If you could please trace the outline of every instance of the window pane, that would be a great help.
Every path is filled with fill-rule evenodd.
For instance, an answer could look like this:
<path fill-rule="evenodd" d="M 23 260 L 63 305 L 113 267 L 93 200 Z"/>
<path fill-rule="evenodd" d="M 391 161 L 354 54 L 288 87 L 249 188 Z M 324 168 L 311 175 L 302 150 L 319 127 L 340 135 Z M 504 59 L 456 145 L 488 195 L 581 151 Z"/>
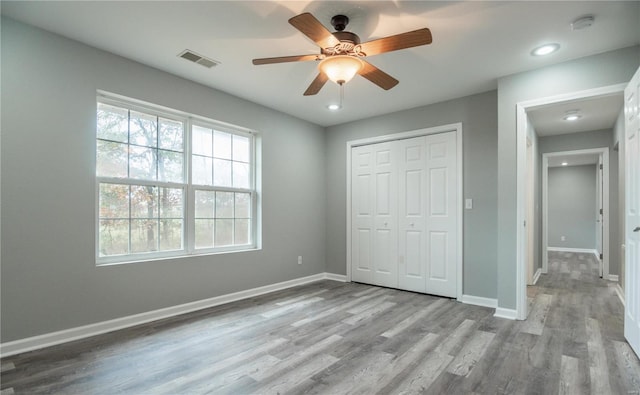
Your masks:
<path fill-rule="evenodd" d="M 192 158 L 192 183 L 198 185 L 212 185 L 212 159 L 206 157 L 193 155 Z"/>
<path fill-rule="evenodd" d="M 111 184 L 101 183 L 99 187 L 99 203 L 100 209 L 99 218 L 114 218 L 129 219 L 129 185 Z"/>
<path fill-rule="evenodd" d="M 232 135 L 228 133 L 217 131 L 214 132 L 213 151 L 214 149 L 213 155 L 214 157 L 224 159 L 231 159 L 231 149 Z"/>
<path fill-rule="evenodd" d="M 207 191 L 195 190 L 195 218 L 214 218 L 214 213 L 215 191 Z"/>
<path fill-rule="evenodd" d="M 132 178 L 150 180 L 155 180 L 156 178 L 157 150 L 150 148 L 130 146 L 129 159 L 129 177 Z"/>
<path fill-rule="evenodd" d="M 158 220 L 142 219 L 144 220 L 131 220 L 131 252 L 133 253 L 158 251 L 158 242 L 157 238 L 158 232 Z"/>
<path fill-rule="evenodd" d="M 232 168 L 231 163 L 233 162 L 226 160 L 214 159 L 213 162 L 214 186 L 225 186 L 232 187 L 232 176 L 231 172 Z"/>
<path fill-rule="evenodd" d="M 157 147 L 157 117 L 150 115 L 134 111 L 131 111 L 129 123 L 130 131 L 130 144 L 134 144 L 149 147 Z"/>
<path fill-rule="evenodd" d="M 250 188 L 249 171 L 249 164 L 245 163 L 237 162 L 233 162 L 233 186 L 239 188 Z"/>
<path fill-rule="evenodd" d="M 100 220 L 99 237 L 99 256 L 106 256 L 128 254 L 129 252 L 128 246 L 129 238 L 129 220 Z"/>
<path fill-rule="evenodd" d="M 161 118 L 159 120 L 159 148 L 182 152 L 183 150 L 183 145 L 184 127 L 182 122 Z"/>
<path fill-rule="evenodd" d="M 235 218 L 250 218 L 251 207 L 250 203 L 251 195 L 247 193 L 235 193 Z"/>
<path fill-rule="evenodd" d="M 98 102 L 97 111 L 97 137 L 101 139 L 116 141 L 126 143 L 128 142 L 128 110 L 126 109 L 99 103 Z"/>
<path fill-rule="evenodd" d="M 233 219 L 215 219 L 215 239 L 214 243 L 215 247 L 233 245 Z"/>
<path fill-rule="evenodd" d="M 233 218 L 234 204 L 234 192 L 216 192 L 216 206 L 215 211 L 216 215 L 215 218 Z"/>
<path fill-rule="evenodd" d="M 244 136 L 234 135 L 233 138 L 233 160 L 235 161 L 250 162 L 250 149 L 249 138 Z"/>
<path fill-rule="evenodd" d="M 158 177 L 159 181 L 174 182 L 178 183 L 183 181 L 183 153 L 162 150 L 158 150 L 159 159 L 158 164 Z"/>
<path fill-rule="evenodd" d="M 195 248 L 209 248 L 213 247 L 213 236 L 214 220 L 210 219 L 195 219 Z"/>
<path fill-rule="evenodd" d="M 250 228 L 249 226 L 250 220 L 246 219 L 235 219 L 235 227 L 234 234 L 235 232 L 234 245 L 244 245 L 250 243 L 250 236 L 249 232 Z"/>
<path fill-rule="evenodd" d="M 160 206 L 160 218 L 183 218 L 183 190 L 179 188 L 160 188 L 159 194 Z"/>
<path fill-rule="evenodd" d="M 101 140 L 97 140 L 96 163 L 96 172 L 97 176 L 108 177 L 127 178 L 127 145 L 125 144 L 109 142 Z"/>
<path fill-rule="evenodd" d="M 131 186 L 131 218 L 149 218 L 153 219 L 158 217 L 158 188 L 153 186 Z"/>
<path fill-rule="evenodd" d="M 183 231 L 182 220 L 176 219 L 161 219 L 160 222 L 160 251 L 177 250 L 182 249 Z"/>
<path fill-rule="evenodd" d="M 192 153 L 199 155 L 207 156 L 212 157 L 212 131 L 213 130 L 193 125 L 192 130 Z"/>

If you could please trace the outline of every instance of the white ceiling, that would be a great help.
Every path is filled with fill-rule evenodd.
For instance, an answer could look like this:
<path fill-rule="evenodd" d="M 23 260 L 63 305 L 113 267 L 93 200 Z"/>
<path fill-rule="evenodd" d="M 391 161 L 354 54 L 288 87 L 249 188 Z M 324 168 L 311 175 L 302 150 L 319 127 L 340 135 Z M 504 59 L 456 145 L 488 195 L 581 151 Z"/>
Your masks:
<path fill-rule="evenodd" d="M 623 107 L 623 93 L 587 99 L 574 100 L 556 104 L 543 106 L 527 111 L 528 116 L 536 132 L 539 137 L 608 129 L 612 129 Z M 572 111 L 577 109 L 582 118 L 574 121 L 566 121 L 563 119 L 568 111 Z"/>
<path fill-rule="evenodd" d="M 396 1 L 305 1 L 285 2 L 263 1 L 143 1 L 25 2 L 2 1 L 2 14 L 9 17 L 62 35 L 324 126 L 337 124 L 495 89 L 499 77 L 584 56 L 634 45 L 640 44 L 640 2 L 636 1 L 468 2 Z M 311 12 L 328 27 L 331 16 L 341 13 L 352 19 L 347 30 L 357 33 L 363 41 L 427 27 L 432 31 L 434 44 L 370 57 L 368 61 L 400 80 L 400 85 L 386 92 L 359 76 L 346 85 L 344 108 L 337 112 L 329 112 L 325 106 L 339 98 L 338 85 L 327 84 L 317 96 L 305 97 L 301 95 L 316 75 L 315 62 L 252 66 L 253 58 L 317 53 L 317 46 L 287 23 L 288 18 L 303 12 Z M 221 62 L 219 66 L 208 69 L 175 56 L 186 48 Z M 531 57 L 530 50 L 548 41 L 561 44 L 560 51 L 547 57 Z M 584 14 L 595 14 L 595 25 L 584 31 L 571 31 L 570 22 Z"/>

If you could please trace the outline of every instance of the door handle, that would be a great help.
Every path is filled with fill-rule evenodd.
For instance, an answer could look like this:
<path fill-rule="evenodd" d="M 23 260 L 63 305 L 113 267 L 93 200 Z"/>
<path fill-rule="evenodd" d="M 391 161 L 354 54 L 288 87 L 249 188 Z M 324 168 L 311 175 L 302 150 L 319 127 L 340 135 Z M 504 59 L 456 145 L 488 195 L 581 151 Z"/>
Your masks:
<path fill-rule="evenodd" d="M 640 230 L 640 226 L 638 226 L 632 231 L 635 232 L 639 232 Z"/>

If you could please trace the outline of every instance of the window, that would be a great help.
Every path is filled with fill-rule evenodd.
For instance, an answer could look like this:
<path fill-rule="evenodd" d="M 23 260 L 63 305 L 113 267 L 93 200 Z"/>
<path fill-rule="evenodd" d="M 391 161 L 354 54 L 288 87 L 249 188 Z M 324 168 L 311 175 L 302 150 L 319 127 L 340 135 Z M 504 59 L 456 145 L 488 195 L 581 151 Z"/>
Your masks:
<path fill-rule="evenodd" d="M 256 247 L 256 216 L 257 194 L 255 188 L 254 135 L 241 129 L 219 124 L 213 121 L 109 97 L 99 97 L 97 105 L 96 148 L 97 203 L 97 262 L 105 263 L 144 260 L 165 257 L 252 249 Z"/>

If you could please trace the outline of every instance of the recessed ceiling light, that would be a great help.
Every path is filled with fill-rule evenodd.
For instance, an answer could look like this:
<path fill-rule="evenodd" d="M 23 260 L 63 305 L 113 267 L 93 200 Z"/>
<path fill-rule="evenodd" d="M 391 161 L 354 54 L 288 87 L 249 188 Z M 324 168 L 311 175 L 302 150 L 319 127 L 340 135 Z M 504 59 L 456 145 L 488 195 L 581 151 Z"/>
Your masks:
<path fill-rule="evenodd" d="M 572 30 L 580 30 L 588 28 L 594 24 L 595 20 L 595 19 L 594 15 L 586 15 L 584 16 L 579 18 L 574 21 L 571 25 Z"/>
<path fill-rule="evenodd" d="M 538 47 L 534 49 L 531 53 L 531 55 L 536 56 L 541 56 L 548 55 L 552 53 L 557 51 L 560 47 L 560 45 L 556 43 L 551 43 L 553 44 L 546 44 Z"/>
<path fill-rule="evenodd" d="M 342 108 L 341 107 L 341 106 L 337 104 L 331 104 L 327 106 L 328 109 L 332 111 L 336 111 Z"/>
<path fill-rule="evenodd" d="M 562 166 L 566 166 L 569 164 L 566 162 L 562 162 L 561 164 Z"/>
<path fill-rule="evenodd" d="M 563 116 L 563 120 L 568 121 L 575 121 L 581 118 L 582 116 L 579 111 L 580 110 L 571 110 L 566 112 L 564 118 Z"/>

